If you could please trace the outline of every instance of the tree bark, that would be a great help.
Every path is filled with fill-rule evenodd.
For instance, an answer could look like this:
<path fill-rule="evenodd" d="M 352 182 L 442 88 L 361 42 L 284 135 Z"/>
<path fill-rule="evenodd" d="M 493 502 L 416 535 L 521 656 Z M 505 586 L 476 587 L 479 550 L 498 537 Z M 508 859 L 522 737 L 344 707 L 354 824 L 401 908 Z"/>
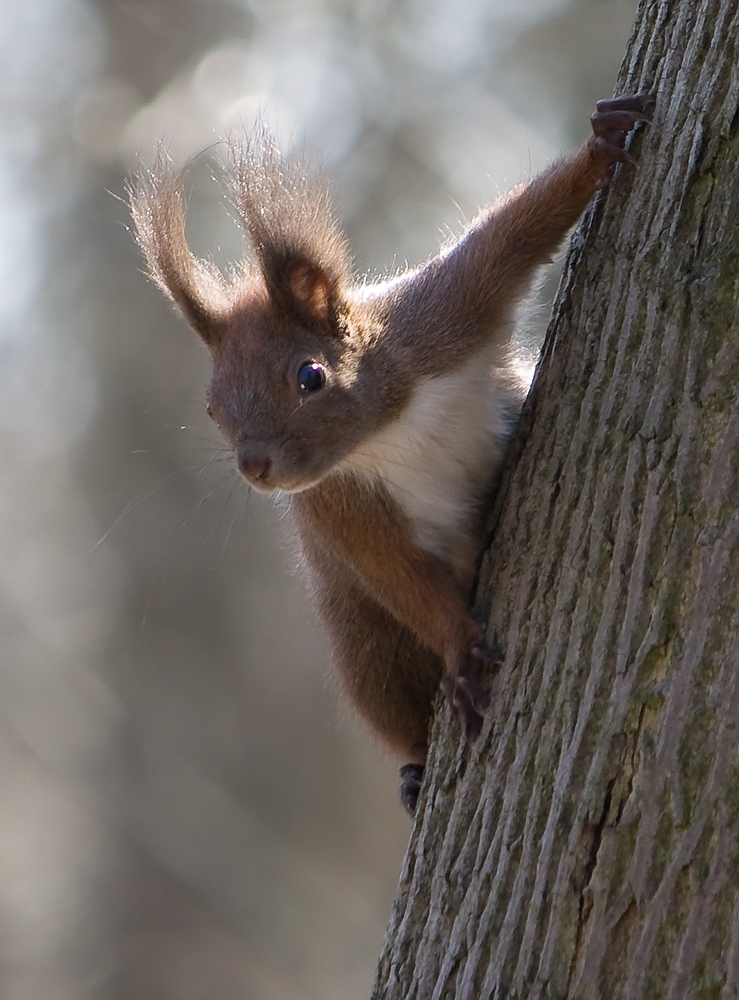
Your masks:
<path fill-rule="evenodd" d="M 480 740 L 467 748 L 443 704 L 435 719 L 427 776 L 373 995 L 376 1000 L 479 1000 L 483 998 L 739 998 L 739 305 L 739 16 L 736 0 L 647 0 L 641 4 L 616 93 L 658 92 L 654 124 L 635 138 L 641 169 L 621 168 L 612 189 L 594 204 L 572 245 L 536 379 L 493 513 L 494 535 L 482 563 L 477 603 L 507 655 L 493 682 L 493 703 Z"/>

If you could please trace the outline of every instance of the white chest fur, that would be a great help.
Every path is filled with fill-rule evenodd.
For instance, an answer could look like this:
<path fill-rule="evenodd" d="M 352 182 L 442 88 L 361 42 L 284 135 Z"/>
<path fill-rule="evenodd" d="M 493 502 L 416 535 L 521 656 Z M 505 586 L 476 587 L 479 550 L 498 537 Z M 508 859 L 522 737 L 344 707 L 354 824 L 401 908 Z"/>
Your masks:
<path fill-rule="evenodd" d="M 410 519 L 419 545 L 443 558 L 455 561 L 459 547 L 468 542 L 481 500 L 504 453 L 510 431 L 512 394 L 500 377 L 495 378 L 491 370 L 491 351 L 489 347 L 451 374 L 426 380 L 417 386 L 407 407 L 399 418 L 359 446 L 343 464 L 345 468 L 373 480 L 380 479 Z"/>

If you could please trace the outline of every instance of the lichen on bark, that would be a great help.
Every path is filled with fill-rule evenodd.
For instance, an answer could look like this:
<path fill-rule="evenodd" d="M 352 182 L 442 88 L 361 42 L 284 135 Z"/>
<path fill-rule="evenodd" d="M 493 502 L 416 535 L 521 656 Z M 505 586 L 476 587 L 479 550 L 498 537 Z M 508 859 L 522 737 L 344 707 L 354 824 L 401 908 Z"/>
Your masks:
<path fill-rule="evenodd" d="M 641 168 L 621 170 L 610 192 L 597 200 L 573 240 L 536 379 L 491 519 L 492 540 L 483 558 L 476 604 L 506 651 L 506 661 L 492 681 L 493 703 L 482 737 L 467 748 L 442 704 L 435 719 L 427 776 L 373 995 L 376 1000 L 478 1000 L 484 998 L 739 997 L 739 686 L 739 184 L 739 13 L 735 0 L 642 2 L 616 92 L 657 91 L 654 126 L 637 137 Z"/>

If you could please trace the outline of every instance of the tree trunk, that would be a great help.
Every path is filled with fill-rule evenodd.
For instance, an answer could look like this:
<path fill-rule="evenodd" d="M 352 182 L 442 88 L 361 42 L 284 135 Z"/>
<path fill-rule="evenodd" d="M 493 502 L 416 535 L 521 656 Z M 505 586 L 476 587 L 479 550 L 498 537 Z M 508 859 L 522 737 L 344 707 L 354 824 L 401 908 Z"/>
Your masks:
<path fill-rule="evenodd" d="M 494 513 L 495 533 L 482 565 L 477 605 L 507 653 L 495 680 L 489 722 L 474 747 L 466 748 L 444 705 L 436 716 L 425 784 L 374 991 L 375 1000 L 551 998 L 739 997 L 739 425 L 739 18 L 736 0 L 645 0 L 640 8 L 617 93 L 658 92 L 654 125 L 637 136 L 641 169 L 623 168 L 607 196 L 600 198 L 575 236 L 537 375 Z"/>

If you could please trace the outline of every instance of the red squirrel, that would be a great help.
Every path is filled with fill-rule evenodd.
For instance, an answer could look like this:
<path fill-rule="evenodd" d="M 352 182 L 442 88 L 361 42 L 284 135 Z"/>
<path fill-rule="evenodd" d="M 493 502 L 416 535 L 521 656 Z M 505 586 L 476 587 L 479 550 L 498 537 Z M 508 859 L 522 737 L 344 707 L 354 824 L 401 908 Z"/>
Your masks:
<path fill-rule="evenodd" d="M 210 349 L 213 367 L 206 408 L 232 448 L 239 470 L 252 487 L 285 495 L 318 613 L 330 636 L 333 660 L 346 695 L 381 740 L 401 756 L 401 801 L 413 813 L 420 788 L 432 705 L 439 685 L 470 740 L 477 737 L 490 699 L 480 678 L 481 663 L 498 658 L 468 610 L 485 505 L 526 391 L 513 371 L 510 343 L 518 303 L 527 293 L 539 266 L 549 261 L 596 192 L 610 184 L 616 163 L 635 160 L 624 148 L 627 133 L 647 116 L 652 94 L 599 102 L 591 120 L 594 134 L 580 149 L 480 213 L 459 240 L 416 269 L 376 283 L 354 281 L 347 242 L 332 213 L 326 187 L 295 162 L 284 162 L 264 126 L 229 146 L 228 188 L 254 253 L 227 276 L 190 252 L 185 237 L 182 176 L 172 172 L 164 156 L 132 183 L 129 194 L 136 234 L 154 281 L 171 298 Z"/>

